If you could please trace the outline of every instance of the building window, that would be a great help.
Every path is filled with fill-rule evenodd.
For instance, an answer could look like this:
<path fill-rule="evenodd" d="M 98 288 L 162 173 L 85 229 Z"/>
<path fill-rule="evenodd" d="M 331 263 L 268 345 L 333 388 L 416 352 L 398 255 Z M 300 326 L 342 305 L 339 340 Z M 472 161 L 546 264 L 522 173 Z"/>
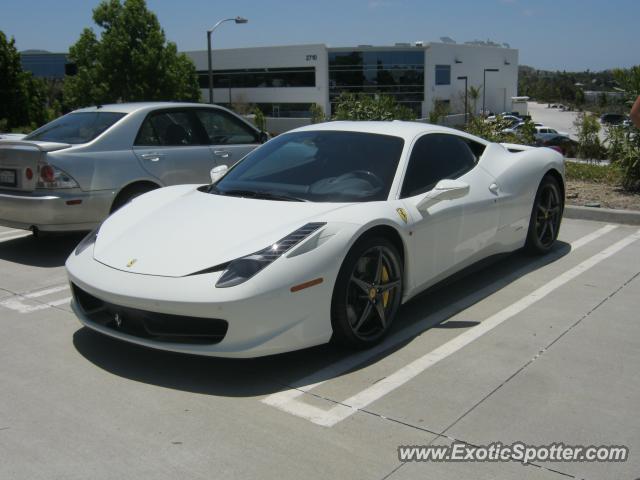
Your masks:
<path fill-rule="evenodd" d="M 213 70 L 213 84 L 214 88 L 270 88 L 307 87 L 315 87 L 315 67 L 288 67 L 286 68 L 264 68 L 252 69 L 218 70 Z M 198 74 L 200 88 L 208 88 L 209 84 L 208 71 L 199 71 Z"/>
<path fill-rule="evenodd" d="M 286 103 L 282 102 L 272 103 L 256 103 L 250 102 L 246 105 L 250 106 L 249 110 L 252 110 L 254 106 L 260 109 L 263 114 L 267 117 L 298 118 L 312 118 L 311 109 L 312 103 Z M 216 102 L 216 104 L 233 110 L 236 105 L 229 105 L 228 103 L 220 102 Z"/>
<path fill-rule="evenodd" d="M 451 65 L 435 65 L 435 85 L 451 85 Z"/>
<path fill-rule="evenodd" d="M 424 99 L 424 59 L 425 55 L 423 50 L 394 50 L 390 51 L 334 51 L 329 53 L 329 88 L 330 100 L 333 105 L 342 92 L 362 93 L 370 95 L 377 95 L 382 94 L 392 96 L 396 101 L 414 110 L 419 117 L 421 113 L 422 103 Z"/>

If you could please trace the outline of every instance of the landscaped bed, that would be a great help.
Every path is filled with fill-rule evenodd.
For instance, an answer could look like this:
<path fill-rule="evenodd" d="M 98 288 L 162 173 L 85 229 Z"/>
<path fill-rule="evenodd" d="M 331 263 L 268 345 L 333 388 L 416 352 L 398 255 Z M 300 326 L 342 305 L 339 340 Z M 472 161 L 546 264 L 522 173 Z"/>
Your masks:
<path fill-rule="evenodd" d="M 623 190 L 621 186 L 621 174 L 614 165 L 602 165 L 594 163 L 588 164 L 567 161 L 566 166 L 567 185 L 566 198 L 566 203 L 570 205 L 587 206 L 597 206 L 604 208 L 640 210 L 640 192 L 632 193 Z"/>

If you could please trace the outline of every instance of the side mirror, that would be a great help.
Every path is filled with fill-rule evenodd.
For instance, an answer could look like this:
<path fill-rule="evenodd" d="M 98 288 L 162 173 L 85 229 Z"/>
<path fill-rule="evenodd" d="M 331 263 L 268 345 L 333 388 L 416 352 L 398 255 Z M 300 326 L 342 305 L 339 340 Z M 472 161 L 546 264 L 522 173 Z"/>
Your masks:
<path fill-rule="evenodd" d="M 228 170 L 228 166 L 223 164 L 215 167 L 210 171 L 211 182 L 214 183 L 224 176 Z"/>
<path fill-rule="evenodd" d="M 263 131 L 261 131 L 259 135 L 259 143 L 263 144 L 264 143 L 265 143 L 271 138 L 269 134 L 267 132 Z"/>
<path fill-rule="evenodd" d="M 421 211 L 425 211 L 432 206 L 444 200 L 451 200 L 463 197 L 467 195 L 470 189 L 469 185 L 464 182 L 457 180 L 443 179 L 437 183 L 435 187 L 421 198 L 416 205 L 417 209 Z"/>

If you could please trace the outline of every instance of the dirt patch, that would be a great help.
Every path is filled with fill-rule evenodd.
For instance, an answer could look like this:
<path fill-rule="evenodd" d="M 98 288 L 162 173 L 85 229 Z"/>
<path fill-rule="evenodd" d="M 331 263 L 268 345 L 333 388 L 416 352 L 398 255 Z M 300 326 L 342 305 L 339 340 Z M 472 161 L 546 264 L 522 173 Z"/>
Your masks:
<path fill-rule="evenodd" d="M 606 208 L 636 210 L 640 211 L 640 193 L 629 193 L 622 190 L 621 188 L 605 184 L 587 182 L 572 180 L 567 180 L 566 203 L 570 205 L 585 206 L 598 206 L 602 208 Z"/>

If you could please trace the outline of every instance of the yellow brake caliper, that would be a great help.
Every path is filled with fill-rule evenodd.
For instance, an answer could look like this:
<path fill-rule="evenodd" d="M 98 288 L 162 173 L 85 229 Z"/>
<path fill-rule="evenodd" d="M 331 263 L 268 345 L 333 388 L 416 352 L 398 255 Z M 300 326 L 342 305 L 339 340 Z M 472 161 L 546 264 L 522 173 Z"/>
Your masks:
<path fill-rule="evenodd" d="M 385 283 L 388 282 L 389 278 L 388 271 L 387 269 L 383 264 L 381 278 L 381 283 Z M 383 306 L 386 308 L 389 299 L 390 293 L 389 291 L 385 291 L 382 295 L 383 299 Z"/>

